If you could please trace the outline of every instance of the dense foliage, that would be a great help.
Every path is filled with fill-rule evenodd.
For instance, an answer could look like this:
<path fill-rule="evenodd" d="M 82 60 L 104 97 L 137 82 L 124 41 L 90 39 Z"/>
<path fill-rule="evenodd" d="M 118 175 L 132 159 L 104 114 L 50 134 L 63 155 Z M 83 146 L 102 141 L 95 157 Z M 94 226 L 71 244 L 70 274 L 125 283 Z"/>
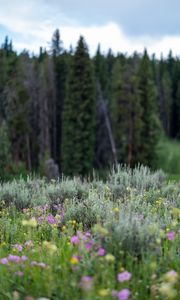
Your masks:
<path fill-rule="evenodd" d="M 151 173 L 148 168 L 140 167 L 133 170 L 118 165 L 117 171 L 113 170 L 105 182 L 95 179 L 83 182 L 78 178 L 47 182 L 43 180 L 30 178 L 26 181 L 23 180 L 0 184 L 0 298 L 4 300 L 26 300 L 49 299 L 54 300 L 85 299 L 89 300 L 112 299 L 125 300 L 129 299 L 148 300 L 180 299 L 179 280 L 180 261 L 179 252 L 180 240 L 179 236 L 180 230 L 179 224 L 180 214 L 180 188 L 179 184 L 167 182 L 165 175 L 161 172 Z"/>
<path fill-rule="evenodd" d="M 0 133 L 1 137 L 0 144 L 2 161 L 0 174 L 1 178 L 6 179 L 12 174 L 41 171 L 46 160 L 52 158 L 58 166 L 60 171 L 68 175 L 77 174 L 83 175 L 89 173 L 94 169 L 105 169 L 113 163 L 127 163 L 132 167 L 139 162 L 156 168 L 157 158 L 157 146 L 162 130 L 169 138 L 180 139 L 180 62 L 178 57 L 173 57 L 171 51 L 167 58 L 156 59 L 156 56 L 149 57 L 146 49 L 142 55 L 135 53 L 130 56 L 120 53 L 114 55 L 111 50 L 106 54 L 102 54 L 99 45 L 95 57 L 89 57 L 88 48 L 84 39 L 80 38 L 76 49 L 64 50 L 59 30 L 56 30 L 53 35 L 50 51 L 40 48 L 39 55 L 30 55 L 27 51 L 17 54 L 7 37 L 0 49 Z"/>

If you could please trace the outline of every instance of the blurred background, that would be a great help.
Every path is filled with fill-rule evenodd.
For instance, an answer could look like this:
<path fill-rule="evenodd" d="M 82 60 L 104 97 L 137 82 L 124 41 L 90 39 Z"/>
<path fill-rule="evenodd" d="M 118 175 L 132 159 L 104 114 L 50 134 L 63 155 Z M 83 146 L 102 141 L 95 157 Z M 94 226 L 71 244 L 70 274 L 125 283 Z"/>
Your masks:
<path fill-rule="evenodd" d="M 6 1 L 0 0 L 0 167 L 0 180 L 10 180 L 21 175 L 25 178 L 29 173 L 56 179 L 60 174 L 86 176 L 97 172 L 102 178 L 113 165 L 126 164 L 133 167 L 139 164 L 147 165 L 153 169 L 163 169 L 170 179 L 180 179 L 180 62 L 179 58 L 180 32 L 180 22 L 178 16 L 180 3 L 175 0 L 170 2 L 142 0 L 128 1 L 92 1 L 88 4 L 81 0 L 75 1 L 34 1 Z"/>

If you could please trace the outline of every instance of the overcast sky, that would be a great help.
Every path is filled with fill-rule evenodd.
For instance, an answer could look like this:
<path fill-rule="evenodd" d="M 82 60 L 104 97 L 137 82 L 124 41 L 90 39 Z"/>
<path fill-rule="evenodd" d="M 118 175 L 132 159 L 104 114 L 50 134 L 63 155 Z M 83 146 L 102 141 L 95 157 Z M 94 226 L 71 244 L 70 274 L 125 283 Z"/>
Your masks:
<path fill-rule="evenodd" d="M 0 45 L 3 41 L 6 34 L 13 39 L 14 48 L 21 51 L 25 48 L 31 51 L 38 52 L 40 46 L 48 48 L 53 32 L 56 28 L 60 29 L 62 39 L 65 47 L 69 49 L 70 43 L 75 47 L 80 34 L 85 37 L 92 55 L 100 42 L 103 51 L 107 51 L 109 47 L 115 52 L 126 52 L 131 53 L 135 50 L 141 52 L 146 47 L 150 53 L 155 53 L 159 56 L 162 52 L 165 57 L 171 48 L 174 54 L 180 55 L 180 19 L 179 15 L 180 9 L 180 0 L 81 0 L 0 0 Z"/>

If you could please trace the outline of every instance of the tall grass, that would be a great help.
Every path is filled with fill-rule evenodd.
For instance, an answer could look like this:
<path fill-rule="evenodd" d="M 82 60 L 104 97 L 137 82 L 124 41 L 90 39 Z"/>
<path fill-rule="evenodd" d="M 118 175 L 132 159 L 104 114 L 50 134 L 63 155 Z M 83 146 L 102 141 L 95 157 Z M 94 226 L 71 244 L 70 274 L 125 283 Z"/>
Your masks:
<path fill-rule="evenodd" d="M 171 140 L 165 137 L 161 138 L 159 143 L 158 150 L 158 157 L 157 168 L 160 168 L 169 175 L 169 179 L 176 180 L 180 180 L 180 142 L 175 140 Z"/>

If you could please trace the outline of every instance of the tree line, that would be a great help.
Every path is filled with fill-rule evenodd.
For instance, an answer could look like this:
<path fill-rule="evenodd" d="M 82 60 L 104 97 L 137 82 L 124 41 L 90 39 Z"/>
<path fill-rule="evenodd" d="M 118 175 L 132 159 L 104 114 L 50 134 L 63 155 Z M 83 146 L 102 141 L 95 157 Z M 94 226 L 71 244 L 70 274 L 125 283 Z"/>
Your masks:
<path fill-rule="evenodd" d="M 88 47 L 84 38 L 80 36 L 76 49 L 65 50 L 63 47 L 58 28 L 53 35 L 50 50 L 40 48 L 39 55 L 31 55 L 25 50 L 19 54 L 13 49 L 12 43 L 7 36 L 0 49 L 0 178 L 7 178 L 10 173 L 14 175 L 25 172 L 43 172 L 44 164 L 47 159 L 52 158 L 59 168 L 60 173 L 68 175 L 86 175 L 91 173 L 93 169 L 103 170 L 112 164 L 125 163 L 133 167 L 138 163 L 156 167 L 158 141 L 162 132 L 171 138 L 180 139 L 180 62 L 179 57 L 174 57 L 171 50 L 167 58 L 156 59 L 155 55 L 150 57 L 145 49 L 143 54 L 135 53 L 131 55 L 120 53 L 114 54 L 110 49 L 107 54 L 103 54 L 99 45 L 96 53 L 92 58 L 89 54 Z"/>

